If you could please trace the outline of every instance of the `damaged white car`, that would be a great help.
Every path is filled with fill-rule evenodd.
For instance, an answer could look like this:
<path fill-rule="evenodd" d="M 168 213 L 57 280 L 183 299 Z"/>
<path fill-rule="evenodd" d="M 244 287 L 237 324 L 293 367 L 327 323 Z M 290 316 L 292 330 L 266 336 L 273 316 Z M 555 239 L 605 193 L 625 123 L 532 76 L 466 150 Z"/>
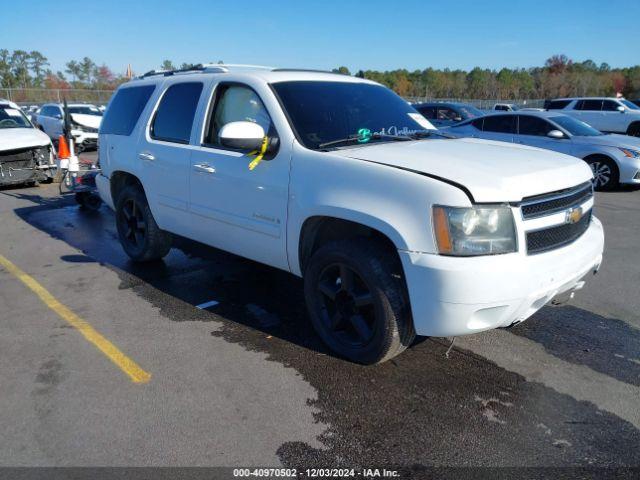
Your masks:
<path fill-rule="evenodd" d="M 0 98 L 0 186 L 19 184 L 34 184 L 39 181 L 44 182 L 52 180 L 55 173 L 56 166 L 54 162 L 54 149 L 51 141 L 48 136 L 36 129 L 16 104 Z"/>
<path fill-rule="evenodd" d="M 96 106 L 89 104 L 68 104 L 67 107 L 69 111 L 71 123 L 71 133 L 78 152 L 95 149 L 97 148 L 98 132 L 102 119 L 102 113 Z M 35 122 L 38 128 L 45 132 L 55 142 L 63 133 L 64 115 L 63 104 L 51 103 L 43 105 L 35 118 Z"/>

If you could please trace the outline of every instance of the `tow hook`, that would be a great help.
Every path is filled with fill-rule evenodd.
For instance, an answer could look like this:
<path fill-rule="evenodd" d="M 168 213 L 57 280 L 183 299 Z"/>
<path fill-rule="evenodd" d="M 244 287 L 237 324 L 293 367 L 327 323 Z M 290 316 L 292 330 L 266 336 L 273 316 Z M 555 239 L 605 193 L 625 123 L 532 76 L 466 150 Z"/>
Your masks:
<path fill-rule="evenodd" d="M 571 289 L 553 298 L 550 303 L 551 306 L 561 306 L 567 303 L 573 299 L 576 291 L 580 290 L 584 287 L 585 283 L 584 281 L 580 281 Z"/>

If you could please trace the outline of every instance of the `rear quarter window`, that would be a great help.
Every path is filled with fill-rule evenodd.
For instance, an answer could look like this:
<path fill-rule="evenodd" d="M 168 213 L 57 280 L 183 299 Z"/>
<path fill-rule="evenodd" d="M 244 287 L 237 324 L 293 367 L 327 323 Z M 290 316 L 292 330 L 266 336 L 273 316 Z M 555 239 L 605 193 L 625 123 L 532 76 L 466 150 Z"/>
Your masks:
<path fill-rule="evenodd" d="M 108 108 L 101 124 L 100 133 L 105 134 L 122 135 L 127 136 L 131 134 L 142 112 L 155 89 L 155 85 L 145 85 L 141 86 L 124 88 L 117 91 Z"/>
<path fill-rule="evenodd" d="M 571 100 L 553 100 L 549 102 L 548 103 L 545 108 L 548 110 L 558 110 L 563 109 L 571 103 Z"/>

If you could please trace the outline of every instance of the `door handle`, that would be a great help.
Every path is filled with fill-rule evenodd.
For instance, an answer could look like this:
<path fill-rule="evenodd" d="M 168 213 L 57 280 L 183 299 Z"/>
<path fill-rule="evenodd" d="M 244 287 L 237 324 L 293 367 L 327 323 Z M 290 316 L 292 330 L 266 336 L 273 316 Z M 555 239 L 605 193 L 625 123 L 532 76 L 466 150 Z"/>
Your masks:
<path fill-rule="evenodd" d="M 203 164 L 194 164 L 193 167 L 196 171 L 212 174 L 216 172 L 215 168 L 206 163 L 201 163 Z"/>
<path fill-rule="evenodd" d="M 151 161 L 155 160 L 155 156 L 150 153 L 146 152 L 140 152 L 138 155 L 138 157 L 142 160 Z"/>

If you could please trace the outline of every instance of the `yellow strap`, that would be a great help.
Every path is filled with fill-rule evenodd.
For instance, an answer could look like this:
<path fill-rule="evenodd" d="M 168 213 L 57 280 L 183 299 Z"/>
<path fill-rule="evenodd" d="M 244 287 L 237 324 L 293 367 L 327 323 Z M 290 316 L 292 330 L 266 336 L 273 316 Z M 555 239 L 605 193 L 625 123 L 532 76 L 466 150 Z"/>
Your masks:
<path fill-rule="evenodd" d="M 260 150 L 255 150 L 247 154 L 247 156 L 257 155 L 248 166 L 249 170 L 254 170 L 263 158 L 266 152 L 268 145 L 268 137 L 264 136 L 262 144 Z"/>

